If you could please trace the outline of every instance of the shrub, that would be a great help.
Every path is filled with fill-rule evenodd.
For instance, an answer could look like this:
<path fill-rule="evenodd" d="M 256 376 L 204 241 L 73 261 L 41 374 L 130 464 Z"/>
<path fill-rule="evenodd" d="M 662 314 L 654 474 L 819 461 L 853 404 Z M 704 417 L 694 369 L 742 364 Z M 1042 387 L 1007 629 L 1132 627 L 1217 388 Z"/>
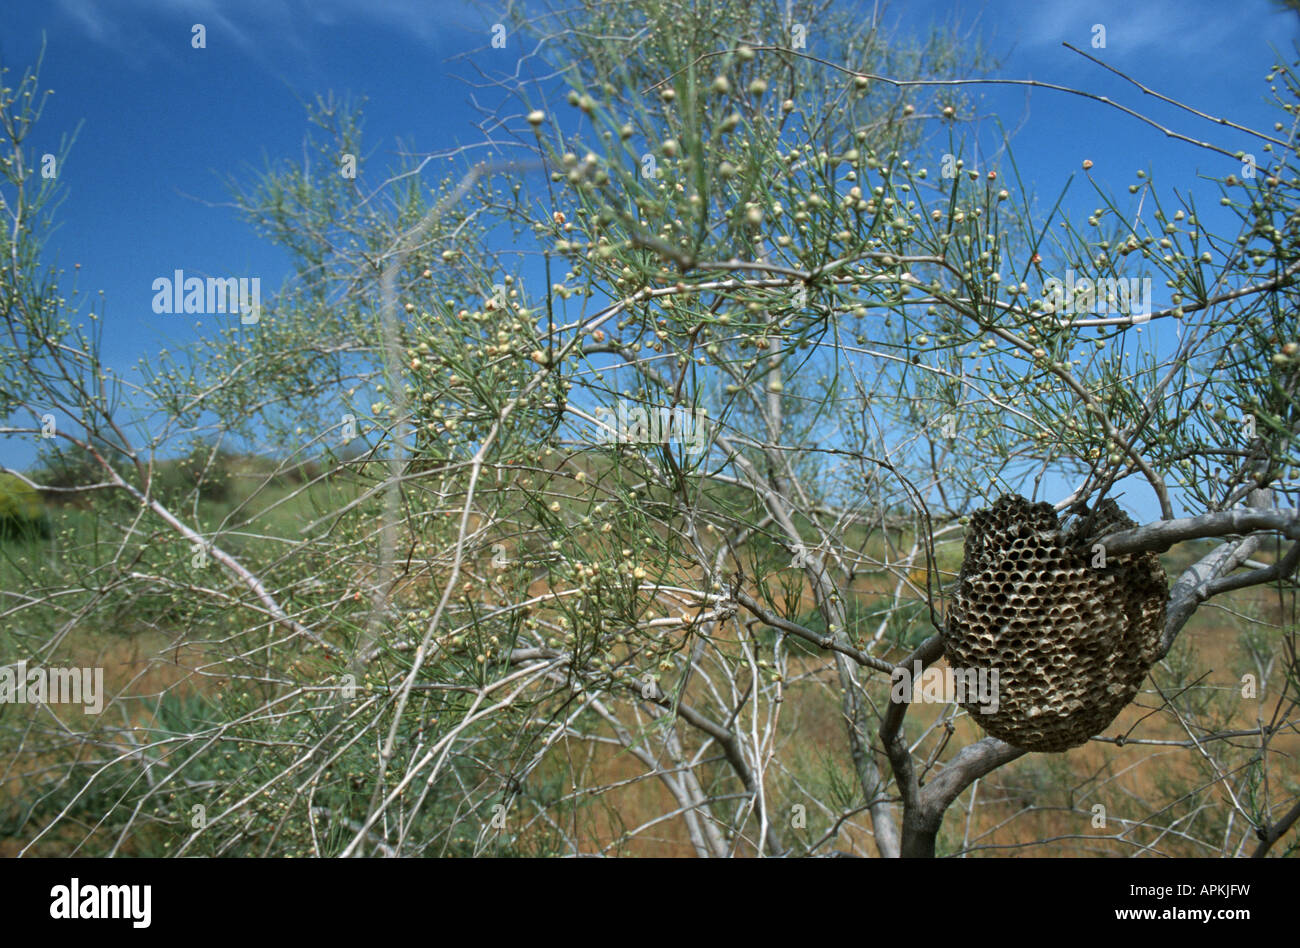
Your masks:
<path fill-rule="evenodd" d="M 50 519 L 40 494 L 21 479 L 11 474 L 0 474 L 0 539 L 31 539 L 37 537 L 48 538 L 51 533 Z"/>

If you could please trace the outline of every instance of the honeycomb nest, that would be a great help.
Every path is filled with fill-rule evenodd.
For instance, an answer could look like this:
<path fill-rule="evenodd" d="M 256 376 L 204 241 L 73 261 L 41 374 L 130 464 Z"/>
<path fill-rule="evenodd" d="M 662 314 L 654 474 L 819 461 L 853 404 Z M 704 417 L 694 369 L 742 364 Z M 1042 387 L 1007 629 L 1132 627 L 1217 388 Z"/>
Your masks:
<path fill-rule="evenodd" d="M 963 560 L 945 634 L 945 654 L 950 667 L 965 669 L 998 669 L 997 711 L 985 714 L 975 703 L 962 704 L 990 735 L 1030 751 L 1056 752 L 1077 746 L 1103 730 L 1134 697 L 1157 655 L 1164 624 L 1168 589 L 1167 577 L 1154 552 L 1106 557 L 1104 566 L 1093 566 L 1095 538 L 1136 525 L 1111 499 L 1100 503 L 1085 536 L 1081 535 L 1089 516 L 1086 507 L 1064 529 L 1052 506 L 1010 494 L 974 514 L 965 539 Z"/>

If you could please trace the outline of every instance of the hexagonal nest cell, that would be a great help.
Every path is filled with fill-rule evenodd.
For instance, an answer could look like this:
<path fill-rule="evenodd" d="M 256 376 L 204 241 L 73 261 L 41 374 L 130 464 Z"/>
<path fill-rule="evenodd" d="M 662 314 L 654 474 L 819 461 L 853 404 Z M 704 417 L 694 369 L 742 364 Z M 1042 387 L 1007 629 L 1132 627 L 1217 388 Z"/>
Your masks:
<path fill-rule="evenodd" d="M 954 669 L 998 669 L 997 709 L 987 714 L 975 703 L 962 704 L 988 734 L 1030 751 L 1057 752 L 1079 745 L 1103 730 L 1134 697 L 1158 653 L 1165 617 L 1169 581 L 1155 553 L 1139 553 L 1106 557 L 1103 565 L 1093 549 L 1096 538 L 1137 525 L 1110 499 L 1099 504 L 1086 536 L 1081 535 L 1089 518 L 1085 508 L 1064 529 L 1052 506 L 1009 494 L 973 515 L 965 538 L 963 561 L 947 623 L 944 655 Z"/>

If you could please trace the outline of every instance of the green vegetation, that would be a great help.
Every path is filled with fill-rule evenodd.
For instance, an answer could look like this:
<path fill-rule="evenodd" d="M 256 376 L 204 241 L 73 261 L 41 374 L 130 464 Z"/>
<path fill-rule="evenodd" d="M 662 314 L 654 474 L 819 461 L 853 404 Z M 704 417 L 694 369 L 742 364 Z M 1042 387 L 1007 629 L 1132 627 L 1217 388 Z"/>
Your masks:
<path fill-rule="evenodd" d="M 0 666 L 24 661 L 104 667 L 111 695 L 105 712 L 0 705 L 0 820 L 6 851 L 45 855 L 568 855 L 588 853 L 932 855 L 1011 845 L 1075 852 L 1237 855 L 1296 832 L 1282 821 L 1295 799 L 1297 499 L 1300 357 L 1293 316 L 1300 259 L 1300 159 L 1282 138 L 1257 177 L 1192 182 L 1222 201 L 1241 233 L 1209 234 L 1183 184 L 1138 175 L 1131 205 L 1102 192 L 1086 227 L 1040 206 L 1009 152 L 976 173 L 971 80 L 990 62 L 955 30 L 912 43 L 839 6 L 772 0 L 580 2 L 514 11 L 510 31 L 536 51 L 534 81 L 507 71 L 498 133 L 520 147 L 486 162 L 471 148 L 433 166 L 404 150 L 390 167 L 366 156 L 355 179 L 338 173 L 338 155 L 376 156 L 358 109 L 327 96 L 310 105 L 304 150 L 230 185 L 248 225 L 287 251 L 301 279 L 268 303 L 264 320 L 142 358 L 125 409 L 101 359 L 99 312 L 69 311 L 41 250 L 55 186 L 29 187 L 35 75 L 0 92 L 4 201 L 25 219 L 1 257 L 0 411 L 23 437 L 44 410 L 72 418 L 29 476 L 49 498 L 7 474 L 0 483 Z M 1045 471 L 1078 489 L 1059 506 L 1140 489 L 1172 520 L 1173 492 L 1194 514 L 1166 561 L 1181 579 L 1168 606 L 1174 645 L 1110 732 L 1069 754 L 1043 759 L 991 738 L 953 702 L 892 706 L 887 683 L 896 663 L 937 663 L 966 518 L 1005 490 L 1040 496 Z M 1171 292 L 1161 324 L 1180 326 L 1178 350 L 1156 347 L 1134 311 L 1101 321 L 1056 305 L 1029 261 L 1105 280 L 1145 274 Z M 597 428 L 639 408 L 677 410 L 703 441 Z M 1282 63 L 1269 79 L 1287 123 L 1300 103 L 1300 77 Z M 1257 690 L 1247 695 L 1231 653 L 1249 621 Z M 1210 611 L 1219 605 L 1254 610 L 1239 628 Z M 1163 551 L 1156 527 L 1132 542 Z M 1095 799 L 1114 817 L 1093 825 Z"/>

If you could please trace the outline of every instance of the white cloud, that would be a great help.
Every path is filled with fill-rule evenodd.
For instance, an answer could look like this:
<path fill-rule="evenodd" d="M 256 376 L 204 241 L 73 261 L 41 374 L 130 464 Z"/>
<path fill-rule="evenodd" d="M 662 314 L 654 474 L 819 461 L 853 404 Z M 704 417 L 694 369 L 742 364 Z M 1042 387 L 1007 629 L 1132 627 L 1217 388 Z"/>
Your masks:
<path fill-rule="evenodd" d="M 1260 27 L 1261 18 L 1277 11 L 1262 0 L 1258 0 L 1258 15 L 1250 15 L 1240 4 L 1191 5 L 1184 0 L 1093 0 L 1089 4 L 1063 3 L 1052 5 L 1026 3 L 1021 8 L 1024 12 L 1015 18 L 1017 29 L 1005 39 L 1015 40 L 1022 48 L 1060 47 L 1062 40 L 1090 52 L 1094 25 L 1101 24 L 1106 30 L 1105 54 L 1110 62 L 1134 62 L 1138 54 L 1147 55 L 1155 52 L 1165 56 L 1204 56 L 1237 39 L 1256 34 Z"/>
<path fill-rule="evenodd" d="M 426 0 L 293 0 L 115 0 L 110 7 L 97 0 L 58 0 L 60 11 L 88 37 L 99 44 L 120 49 L 138 65 L 143 59 L 174 58 L 189 46 L 191 24 L 202 23 L 207 28 L 209 48 L 217 37 L 226 37 L 251 58 L 270 67 L 287 47 L 298 53 L 308 55 L 303 26 L 309 24 L 337 27 L 352 23 L 371 23 L 433 46 L 448 28 L 481 28 L 481 20 L 462 2 L 433 2 Z M 169 42 L 159 35 L 159 26 L 184 28 L 184 33 Z"/>

